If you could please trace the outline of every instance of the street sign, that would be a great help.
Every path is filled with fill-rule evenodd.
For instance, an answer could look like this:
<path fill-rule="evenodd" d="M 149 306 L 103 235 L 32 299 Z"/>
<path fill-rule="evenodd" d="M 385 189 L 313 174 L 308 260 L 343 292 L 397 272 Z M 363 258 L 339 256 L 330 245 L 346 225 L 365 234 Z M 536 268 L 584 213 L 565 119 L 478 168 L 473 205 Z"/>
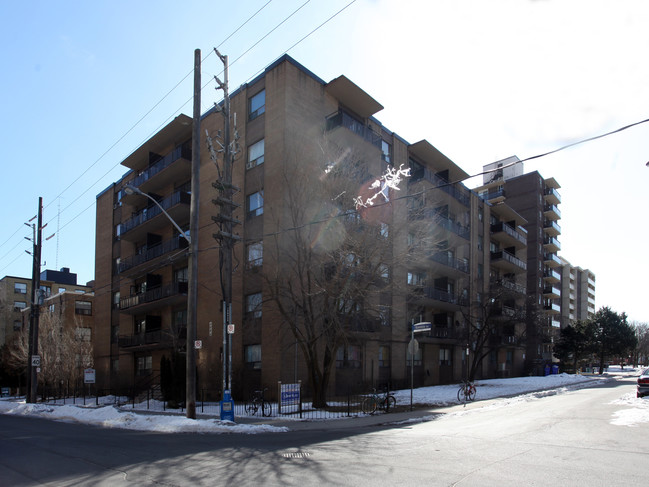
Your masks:
<path fill-rule="evenodd" d="M 197 351 L 198 350 L 202 348 L 202 340 L 195 340 L 194 343 L 194 347 Z"/>
<path fill-rule="evenodd" d="M 89 384 L 94 384 L 96 375 L 95 369 L 91 368 L 86 368 L 88 369 L 84 369 L 84 383 Z"/>
<path fill-rule="evenodd" d="M 227 333 L 230 334 L 234 334 L 235 332 L 235 325 L 233 324 L 228 324 L 227 327 Z"/>
<path fill-rule="evenodd" d="M 412 331 L 416 333 L 417 332 L 431 331 L 432 329 L 432 324 L 429 322 L 422 322 L 414 324 L 413 325 L 413 329 Z"/>
<path fill-rule="evenodd" d="M 38 355 L 32 355 L 31 360 L 31 366 L 34 367 L 40 367 L 41 365 L 41 357 Z"/>

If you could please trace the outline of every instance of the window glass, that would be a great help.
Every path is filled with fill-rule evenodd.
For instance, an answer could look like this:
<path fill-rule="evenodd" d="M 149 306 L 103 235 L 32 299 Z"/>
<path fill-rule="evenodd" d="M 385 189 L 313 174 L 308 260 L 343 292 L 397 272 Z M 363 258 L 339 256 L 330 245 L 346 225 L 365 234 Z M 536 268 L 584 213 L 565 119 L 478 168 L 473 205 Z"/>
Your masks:
<path fill-rule="evenodd" d="M 19 311 L 20 310 L 24 309 L 27 307 L 27 303 L 23 301 L 14 301 L 14 309 Z"/>
<path fill-rule="evenodd" d="M 92 315 L 92 302 L 88 301 L 83 301 L 77 300 L 79 301 L 75 301 L 75 314 L 82 315 Z"/>
<path fill-rule="evenodd" d="M 388 346 L 380 346 L 379 349 L 379 367 L 389 367 L 390 365 L 390 347 Z"/>
<path fill-rule="evenodd" d="M 256 369 L 261 369 L 261 345 L 257 344 L 245 346 L 244 351 L 245 361 L 248 367 Z"/>
<path fill-rule="evenodd" d="M 250 169 L 256 166 L 261 165 L 264 161 L 265 146 L 264 139 L 263 139 L 248 147 L 248 160 L 246 165 L 246 169 Z"/>
<path fill-rule="evenodd" d="M 261 318 L 262 314 L 262 293 L 254 293 L 246 296 L 246 312 L 250 317 L 257 318 Z"/>
<path fill-rule="evenodd" d="M 257 267 L 262 265 L 263 261 L 263 242 L 256 242 L 248 245 L 246 251 L 246 260 L 248 268 Z"/>
<path fill-rule="evenodd" d="M 256 118 L 265 112 L 265 90 L 263 90 L 250 98 L 249 103 L 249 119 L 252 120 Z"/>
<path fill-rule="evenodd" d="M 25 283 L 20 283 L 16 282 L 14 285 L 14 292 L 20 294 L 26 294 L 27 292 L 27 284 Z"/>
<path fill-rule="evenodd" d="M 263 191 L 259 191 L 248 196 L 248 217 L 257 216 L 263 214 Z"/>

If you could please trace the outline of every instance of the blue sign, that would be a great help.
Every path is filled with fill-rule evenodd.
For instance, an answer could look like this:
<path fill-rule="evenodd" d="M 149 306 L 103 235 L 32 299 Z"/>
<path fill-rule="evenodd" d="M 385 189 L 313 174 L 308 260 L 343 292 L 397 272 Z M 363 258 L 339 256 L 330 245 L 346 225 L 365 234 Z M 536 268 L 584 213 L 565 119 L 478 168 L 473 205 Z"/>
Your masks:
<path fill-rule="evenodd" d="M 413 332 L 417 332 L 430 331 L 432 330 L 432 324 L 429 322 L 421 322 L 413 325 L 412 328 Z"/>

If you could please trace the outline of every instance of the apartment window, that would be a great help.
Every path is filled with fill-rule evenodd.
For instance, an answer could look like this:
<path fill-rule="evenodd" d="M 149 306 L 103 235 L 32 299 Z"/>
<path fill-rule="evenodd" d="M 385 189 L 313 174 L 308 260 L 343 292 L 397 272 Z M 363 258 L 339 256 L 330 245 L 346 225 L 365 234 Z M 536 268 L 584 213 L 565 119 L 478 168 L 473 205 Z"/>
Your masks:
<path fill-rule="evenodd" d="M 414 355 L 414 366 L 421 366 L 422 364 L 422 348 L 421 349 L 420 347 Z M 406 357 L 406 366 L 411 366 L 413 362 L 413 356 L 407 352 Z"/>
<path fill-rule="evenodd" d="M 88 301 L 83 301 L 77 300 L 79 301 L 75 301 L 75 314 L 80 315 L 88 315 L 88 316 L 92 315 L 92 302 Z"/>
<path fill-rule="evenodd" d="M 263 214 L 263 191 L 259 191 L 252 194 L 248 195 L 247 200 L 247 213 L 248 217 L 259 216 Z"/>
<path fill-rule="evenodd" d="M 111 372 L 117 373 L 118 371 L 119 373 L 119 359 L 112 359 L 111 364 Z"/>
<path fill-rule="evenodd" d="M 379 319 L 382 326 L 390 326 L 391 324 L 391 311 L 389 306 L 381 305 L 379 307 Z"/>
<path fill-rule="evenodd" d="M 27 303 L 24 301 L 14 301 L 14 311 L 20 311 L 26 308 L 27 307 Z"/>
<path fill-rule="evenodd" d="M 407 281 L 408 285 L 419 286 L 421 286 L 425 284 L 425 282 L 426 278 L 425 273 L 419 272 L 408 272 L 407 277 Z"/>
<path fill-rule="evenodd" d="M 40 287 L 40 291 L 42 291 L 42 295 L 43 297 L 47 297 L 51 296 L 51 286 L 41 285 Z"/>
<path fill-rule="evenodd" d="M 342 346 L 338 348 L 336 356 L 336 368 L 361 368 L 361 351 L 360 346 L 352 345 Z"/>
<path fill-rule="evenodd" d="M 246 250 L 246 268 L 253 268 L 262 266 L 263 260 L 263 242 L 259 241 L 247 245 Z"/>
<path fill-rule="evenodd" d="M 383 140 L 382 141 L 382 158 L 386 163 L 391 164 L 391 146 L 387 141 Z"/>
<path fill-rule="evenodd" d="M 246 165 L 246 169 L 250 169 L 264 163 L 264 159 L 265 149 L 264 139 L 263 139 L 248 147 L 248 160 Z"/>
<path fill-rule="evenodd" d="M 261 356 L 262 352 L 260 343 L 253 345 L 248 345 L 244 347 L 244 352 L 246 367 L 256 369 L 261 369 L 262 362 L 261 361 Z"/>
<path fill-rule="evenodd" d="M 188 267 L 183 267 L 185 268 L 177 269 L 174 272 L 174 282 L 182 282 L 187 283 L 188 281 Z"/>
<path fill-rule="evenodd" d="M 389 224 L 385 223 L 381 223 L 380 226 L 380 233 L 381 237 L 386 238 L 390 237 L 389 236 Z"/>
<path fill-rule="evenodd" d="M 151 375 L 152 371 L 152 356 L 147 356 L 143 357 L 138 357 L 136 364 L 136 374 L 139 376 Z"/>
<path fill-rule="evenodd" d="M 449 366 L 452 364 L 451 359 L 451 349 L 447 348 L 440 348 L 439 359 L 439 365 L 442 366 L 442 365 Z"/>
<path fill-rule="evenodd" d="M 62 293 L 66 291 L 66 288 L 60 287 L 58 289 L 58 293 Z"/>
<path fill-rule="evenodd" d="M 257 318 L 257 319 L 262 317 L 262 293 L 255 293 L 246 296 L 246 312 L 247 316 L 253 318 Z"/>
<path fill-rule="evenodd" d="M 258 93 L 249 99 L 249 120 L 253 120 L 265 112 L 265 90 L 263 90 Z"/>
<path fill-rule="evenodd" d="M 13 330 L 16 331 L 20 330 L 22 326 L 22 322 L 19 320 L 14 320 L 13 326 Z"/>
<path fill-rule="evenodd" d="M 27 292 L 27 284 L 25 283 L 20 283 L 16 282 L 15 284 L 14 282 L 14 292 L 18 294 L 26 294 Z"/>
<path fill-rule="evenodd" d="M 378 269 L 379 274 L 382 280 L 386 281 L 384 282 L 389 282 L 390 278 L 390 267 L 386 264 L 379 264 Z"/>
<path fill-rule="evenodd" d="M 75 337 L 76 341 L 83 342 L 90 342 L 91 340 L 92 334 L 92 330 L 93 329 L 84 327 L 84 328 L 79 327 L 75 329 Z"/>
<path fill-rule="evenodd" d="M 379 349 L 379 354 L 378 359 L 379 363 L 379 367 L 390 367 L 390 347 L 388 346 L 380 346 Z"/>

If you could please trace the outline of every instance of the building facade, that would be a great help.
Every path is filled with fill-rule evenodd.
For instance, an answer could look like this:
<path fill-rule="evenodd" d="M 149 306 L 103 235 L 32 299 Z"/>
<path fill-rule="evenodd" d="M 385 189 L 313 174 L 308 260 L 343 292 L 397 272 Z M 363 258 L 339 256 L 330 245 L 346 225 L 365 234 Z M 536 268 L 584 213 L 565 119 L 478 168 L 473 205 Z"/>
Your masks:
<path fill-rule="evenodd" d="M 307 325 L 319 321 L 321 335 L 333 335 L 331 343 L 313 347 L 331 366 L 329 392 L 341 394 L 351 388 L 408 384 L 412 373 L 415 386 L 457 382 L 473 370 L 478 378 L 519 375 L 524 371 L 525 306 L 528 233 L 526 216 L 506 204 L 482 198 L 461 183 L 468 175 L 426 140 L 411 144 L 382 125 L 374 116 L 384 107 L 343 75 L 327 83 L 286 55 L 231 95 L 231 110 L 237 113 L 236 142 L 239 153 L 232 169 L 233 200 L 223 201 L 219 165 L 210 158 L 205 131 L 216 139 L 224 127 L 222 114 L 216 109 L 203 114 L 201 122 L 199 233 L 190 237 L 198 239 L 197 377 L 199 390 L 219 391 L 224 357 L 219 226 L 223 204 L 232 205 L 236 231 L 232 280 L 232 355 L 233 391 L 239 398 L 258 388 L 300 380 L 309 387 L 315 381 L 307 365 Z M 97 196 L 95 331 L 95 363 L 101 388 L 147 387 L 160 380 L 162 358 L 185 354 L 187 319 L 188 261 L 186 234 L 190 219 L 191 118 L 181 114 L 124 160 L 125 175 Z M 418 349 L 409 355 L 413 323 L 431 322 L 431 329 L 417 335 Z M 389 186 L 383 176 L 407 168 L 411 171 L 398 188 Z M 319 265 L 297 269 L 307 258 Z M 312 302 L 322 313 L 308 311 Z M 331 332 L 333 323 L 345 333 Z M 353 205 L 349 194 L 360 195 Z M 130 185 L 147 195 L 127 190 Z M 151 198 L 166 210 L 166 216 Z"/>
<path fill-rule="evenodd" d="M 23 323 L 23 310 L 31 306 L 32 283 L 31 278 L 27 278 L 11 276 L 6 276 L 0 280 L 0 344 L 6 343 L 13 333 L 20 330 Z M 68 291 L 80 294 L 92 292 L 91 286 L 77 284 L 77 275 L 70 272 L 70 268 L 63 268 L 59 271 L 45 270 L 40 275 L 40 287 L 43 299 L 62 292 Z"/>
<path fill-rule="evenodd" d="M 594 273 L 588 269 L 584 269 L 574 266 L 562 257 L 561 278 L 561 323 L 562 327 L 570 326 L 575 321 L 583 321 L 591 319 L 595 314 L 596 310 L 595 303 L 596 278 Z"/>

